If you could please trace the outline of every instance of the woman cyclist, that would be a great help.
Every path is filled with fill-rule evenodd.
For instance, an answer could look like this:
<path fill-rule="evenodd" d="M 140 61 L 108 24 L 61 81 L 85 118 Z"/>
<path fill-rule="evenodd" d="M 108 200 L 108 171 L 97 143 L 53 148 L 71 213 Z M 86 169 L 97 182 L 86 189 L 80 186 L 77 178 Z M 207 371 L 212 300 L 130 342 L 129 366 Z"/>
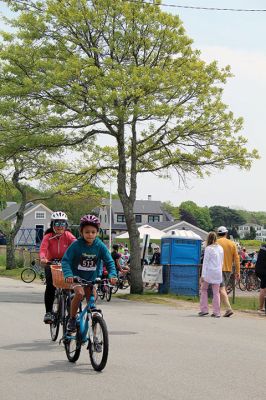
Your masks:
<path fill-rule="evenodd" d="M 75 275 L 89 281 L 93 281 L 102 274 L 102 262 L 104 263 L 108 271 L 108 276 L 112 285 L 116 284 L 116 278 L 117 276 L 114 262 L 108 249 L 98 236 L 100 225 L 99 219 L 93 215 L 84 215 L 80 221 L 80 238 L 68 248 L 62 260 L 62 268 L 66 282 L 73 284 Z M 68 322 L 67 329 L 70 333 L 76 331 L 76 316 L 80 302 L 83 298 L 85 293 L 87 299 L 90 298 L 91 289 L 87 287 L 83 288 L 80 284 L 74 282 L 73 289 L 75 293 L 71 303 L 70 314 L 70 318 Z"/>
<path fill-rule="evenodd" d="M 55 291 L 55 287 L 53 286 L 51 270 L 50 265 L 53 260 L 61 260 L 65 252 L 72 242 L 76 240 L 75 236 L 67 229 L 68 225 L 67 221 L 68 221 L 67 215 L 61 211 L 57 211 L 51 214 L 51 221 L 50 228 L 46 230 L 40 248 L 40 260 L 45 269 L 46 285 L 44 299 L 46 312 L 44 316 L 44 323 L 48 324 L 52 322 L 52 308 L 54 300 Z"/>

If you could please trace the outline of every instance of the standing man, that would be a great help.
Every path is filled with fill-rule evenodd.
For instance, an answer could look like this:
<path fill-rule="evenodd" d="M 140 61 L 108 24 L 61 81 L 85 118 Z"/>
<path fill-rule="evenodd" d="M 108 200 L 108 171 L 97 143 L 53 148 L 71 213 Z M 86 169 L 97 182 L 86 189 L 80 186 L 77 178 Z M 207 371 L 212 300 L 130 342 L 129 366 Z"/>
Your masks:
<path fill-rule="evenodd" d="M 259 308 L 258 312 L 261 313 L 265 314 L 265 308 L 264 308 L 266 293 L 266 243 L 262 243 L 258 254 L 257 259 L 255 266 L 255 270 L 256 274 L 260 279 L 260 284 L 259 303 Z"/>
<path fill-rule="evenodd" d="M 232 272 L 233 263 L 235 266 L 235 276 L 238 281 L 240 274 L 240 261 L 236 245 L 233 241 L 227 239 L 227 235 L 228 231 L 225 226 L 220 226 L 217 231 L 218 237 L 217 243 L 223 247 L 224 253 L 223 267 L 222 270 L 223 280 L 220 286 L 220 295 L 222 304 L 225 306 L 226 310 L 224 317 L 230 317 L 233 313 L 228 297 L 226 290 L 226 287 L 229 281 L 233 271 Z"/>

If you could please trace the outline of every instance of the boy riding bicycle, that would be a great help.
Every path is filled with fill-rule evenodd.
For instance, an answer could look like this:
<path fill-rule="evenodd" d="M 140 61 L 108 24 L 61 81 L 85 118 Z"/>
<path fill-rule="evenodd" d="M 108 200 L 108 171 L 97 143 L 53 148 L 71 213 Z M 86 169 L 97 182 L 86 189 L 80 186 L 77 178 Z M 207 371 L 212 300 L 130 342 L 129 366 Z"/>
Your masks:
<path fill-rule="evenodd" d="M 62 268 L 65 280 L 68 283 L 73 284 L 74 296 L 71 303 L 70 314 L 70 318 L 68 322 L 67 329 L 70 332 L 75 332 L 76 328 L 76 316 L 80 302 L 85 295 L 88 301 L 90 297 L 91 288 L 84 288 L 79 284 L 74 282 L 74 275 L 89 281 L 94 281 L 101 273 L 102 261 L 105 264 L 108 271 L 108 276 L 112 285 L 115 285 L 117 276 L 114 262 L 107 248 L 97 235 L 100 227 L 100 221 L 95 215 L 84 215 L 80 221 L 80 233 L 81 237 L 68 248 L 62 260 Z"/>

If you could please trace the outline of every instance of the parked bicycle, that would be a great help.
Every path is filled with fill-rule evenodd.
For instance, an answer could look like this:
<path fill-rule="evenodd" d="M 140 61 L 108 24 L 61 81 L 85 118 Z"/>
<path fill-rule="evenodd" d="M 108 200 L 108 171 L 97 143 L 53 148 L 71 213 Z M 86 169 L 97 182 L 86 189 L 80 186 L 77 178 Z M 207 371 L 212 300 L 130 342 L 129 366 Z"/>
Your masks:
<path fill-rule="evenodd" d="M 101 310 L 95 308 L 95 300 L 93 290 L 94 285 L 100 282 L 100 278 L 95 281 L 89 281 L 79 278 L 75 278 L 75 282 L 77 282 L 84 287 L 91 287 L 91 296 L 84 308 L 81 302 L 77 316 L 77 330 L 75 333 L 71 333 L 65 330 L 62 340 L 64 344 L 67 357 L 70 362 L 76 362 L 80 355 L 82 345 L 87 344 L 87 348 L 88 349 L 92 367 L 97 371 L 103 370 L 107 362 L 109 348 L 108 331 Z M 66 324 L 69 317 L 69 312 L 66 319 Z"/>
<path fill-rule="evenodd" d="M 38 276 L 45 285 L 45 275 L 44 270 L 39 263 L 39 261 L 33 260 L 31 263 L 31 266 L 29 267 L 24 268 L 21 273 L 21 277 L 22 281 L 26 283 L 30 283 L 34 281 L 37 276 Z"/>
<path fill-rule="evenodd" d="M 97 289 L 97 295 L 103 300 L 105 297 L 108 303 L 111 300 L 113 287 L 107 278 L 105 278 L 98 284 Z"/>
<path fill-rule="evenodd" d="M 233 274 L 231 274 L 230 278 L 226 286 L 226 290 L 227 294 L 230 294 L 232 291 L 234 287 L 236 287 L 237 282 L 235 278 L 235 275 Z"/>
<path fill-rule="evenodd" d="M 240 274 L 239 285 L 238 285 L 240 290 L 244 291 L 247 290 L 247 291 L 258 290 L 260 286 L 260 282 L 258 277 L 257 277 L 255 273 L 255 269 L 251 268 L 241 268 Z"/>

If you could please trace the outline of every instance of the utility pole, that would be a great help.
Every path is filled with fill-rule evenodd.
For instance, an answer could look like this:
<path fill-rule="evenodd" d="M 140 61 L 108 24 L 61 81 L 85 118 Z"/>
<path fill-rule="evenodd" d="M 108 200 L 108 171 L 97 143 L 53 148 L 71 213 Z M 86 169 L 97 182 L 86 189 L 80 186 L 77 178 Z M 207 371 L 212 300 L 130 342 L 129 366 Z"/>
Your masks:
<path fill-rule="evenodd" d="M 109 249 L 111 253 L 112 247 L 112 193 L 111 178 L 110 181 L 110 189 L 109 206 Z"/>

